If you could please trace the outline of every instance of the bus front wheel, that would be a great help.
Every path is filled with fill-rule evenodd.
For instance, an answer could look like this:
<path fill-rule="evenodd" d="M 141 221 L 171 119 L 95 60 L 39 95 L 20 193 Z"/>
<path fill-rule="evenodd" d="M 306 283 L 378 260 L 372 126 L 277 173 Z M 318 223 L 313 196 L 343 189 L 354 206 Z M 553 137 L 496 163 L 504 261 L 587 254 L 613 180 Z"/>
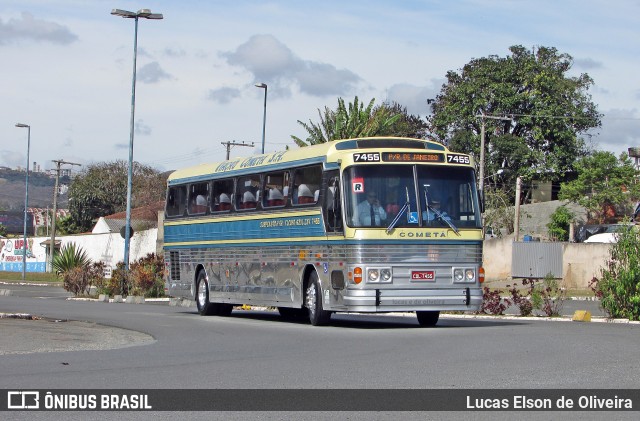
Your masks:
<path fill-rule="evenodd" d="M 331 312 L 324 310 L 322 302 L 322 295 L 318 277 L 316 273 L 312 272 L 310 276 L 308 286 L 306 292 L 305 303 L 308 310 L 310 323 L 314 326 L 326 325 L 329 321 L 331 316 Z"/>
<path fill-rule="evenodd" d="M 439 319 L 440 311 L 417 311 L 416 313 L 419 324 L 424 327 L 432 327 L 436 325 Z"/>

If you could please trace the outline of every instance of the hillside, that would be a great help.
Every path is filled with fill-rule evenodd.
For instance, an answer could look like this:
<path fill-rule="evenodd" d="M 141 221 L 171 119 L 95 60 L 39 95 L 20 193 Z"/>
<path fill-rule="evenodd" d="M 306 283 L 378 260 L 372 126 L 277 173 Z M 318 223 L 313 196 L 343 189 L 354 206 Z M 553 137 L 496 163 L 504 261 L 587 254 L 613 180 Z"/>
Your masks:
<path fill-rule="evenodd" d="M 24 206 L 25 194 L 25 172 L 11 169 L 0 169 L 0 210 L 22 210 Z M 38 173 L 30 172 L 29 177 L 29 207 L 46 208 L 52 206 L 53 200 L 53 191 L 55 184 L 55 178 L 50 177 L 44 173 Z M 68 198 L 66 193 L 58 196 L 58 208 L 66 208 L 68 205 Z M 69 182 L 69 177 L 61 177 L 60 182 L 61 185 Z"/>

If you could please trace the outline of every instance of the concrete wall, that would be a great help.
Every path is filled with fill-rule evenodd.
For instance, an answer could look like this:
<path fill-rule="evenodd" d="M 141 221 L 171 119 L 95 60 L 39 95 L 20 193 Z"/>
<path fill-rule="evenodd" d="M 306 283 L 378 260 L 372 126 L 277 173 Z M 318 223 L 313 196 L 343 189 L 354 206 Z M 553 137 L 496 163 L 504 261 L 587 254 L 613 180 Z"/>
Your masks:
<path fill-rule="evenodd" d="M 124 255 L 124 240 L 119 233 L 104 233 L 102 234 L 87 234 L 56 237 L 56 241 L 61 241 L 61 248 L 70 243 L 74 243 L 85 251 L 92 261 L 103 261 L 107 267 L 115 268 L 118 262 L 123 261 Z M 18 239 L 3 239 L 0 248 L 0 271 L 13 271 L 18 272 L 22 271 L 22 238 Z M 133 262 L 146 255 L 157 251 L 157 243 L 158 229 L 153 229 L 137 232 L 131 237 L 130 248 L 130 261 Z M 47 248 L 42 243 L 51 237 L 28 237 L 27 242 L 27 263 L 26 272 L 46 272 Z"/>
<path fill-rule="evenodd" d="M 600 275 L 601 268 L 605 267 L 609 257 L 610 244 L 590 243 L 562 243 L 562 275 L 563 285 L 567 288 L 574 289 L 587 290 L 592 277 Z M 483 265 L 487 282 L 511 280 L 513 236 L 485 240 L 484 245 Z"/>

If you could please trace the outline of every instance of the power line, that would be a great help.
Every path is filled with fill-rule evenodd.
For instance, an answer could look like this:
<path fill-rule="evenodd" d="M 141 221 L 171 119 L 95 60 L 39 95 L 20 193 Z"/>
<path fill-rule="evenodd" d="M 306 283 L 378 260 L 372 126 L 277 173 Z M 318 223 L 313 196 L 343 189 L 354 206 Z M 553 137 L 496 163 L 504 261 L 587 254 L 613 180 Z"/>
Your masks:
<path fill-rule="evenodd" d="M 229 160 L 230 156 L 230 151 L 233 146 L 235 146 L 254 147 L 255 146 L 253 142 L 250 144 L 246 144 L 243 140 L 242 144 L 235 141 L 229 141 L 225 142 L 221 142 L 222 145 L 226 145 L 226 160 Z"/>

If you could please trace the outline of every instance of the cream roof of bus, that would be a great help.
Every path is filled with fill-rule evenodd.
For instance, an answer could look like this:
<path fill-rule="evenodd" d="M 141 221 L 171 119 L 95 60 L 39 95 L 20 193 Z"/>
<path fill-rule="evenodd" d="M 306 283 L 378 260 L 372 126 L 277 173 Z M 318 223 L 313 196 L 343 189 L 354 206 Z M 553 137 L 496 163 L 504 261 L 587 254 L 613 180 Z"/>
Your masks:
<path fill-rule="evenodd" d="M 377 149 L 399 148 L 399 141 L 420 142 L 424 144 L 424 149 L 450 152 L 442 144 L 432 141 L 421 139 L 393 137 L 372 137 L 370 138 L 359 138 L 339 140 L 290 150 L 246 157 L 241 157 L 221 162 L 207 163 L 174 171 L 168 178 L 169 183 L 176 180 L 190 179 L 206 174 L 215 174 L 226 173 L 244 168 L 252 168 L 257 170 L 261 167 L 268 167 L 277 164 L 285 164 L 289 162 L 300 162 L 314 158 L 320 158 L 327 157 L 327 161 L 333 161 L 339 157 L 331 157 L 335 155 L 341 155 L 346 152 L 368 148 L 361 142 L 366 142 Z M 393 145 L 386 146 L 385 142 Z"/>

